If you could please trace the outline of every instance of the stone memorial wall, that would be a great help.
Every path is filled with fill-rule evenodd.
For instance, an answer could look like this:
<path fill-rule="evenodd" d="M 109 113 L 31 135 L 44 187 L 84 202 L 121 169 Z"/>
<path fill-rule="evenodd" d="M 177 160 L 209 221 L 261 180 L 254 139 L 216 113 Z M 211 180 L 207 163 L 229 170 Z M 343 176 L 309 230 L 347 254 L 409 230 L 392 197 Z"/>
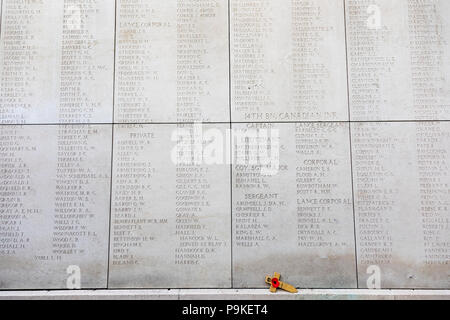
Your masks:
<path fill-rule="evenodd" d="M 450 289 L 450 1 L 444 0 L 1 0 L 0 23 L 0 290 L 27 289 L 224 288 L 265 288 L 264 276 L 280 271 L 284 280 L 301 288 L 363 288 Z"/>

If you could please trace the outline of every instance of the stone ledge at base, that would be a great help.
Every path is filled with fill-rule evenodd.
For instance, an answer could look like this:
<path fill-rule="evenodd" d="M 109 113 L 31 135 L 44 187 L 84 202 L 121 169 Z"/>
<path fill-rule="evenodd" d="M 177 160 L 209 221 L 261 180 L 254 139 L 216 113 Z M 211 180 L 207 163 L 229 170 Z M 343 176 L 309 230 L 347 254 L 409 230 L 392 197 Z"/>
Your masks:
<path fill-rule="evenodd" d="M 21 299 L 34 300 L 120 300 L 124 299 L 127 300 L 410 300 L 450 300 L 450 290 L 376 290 L 354 289 L 309 289 L 299 290 L 299 293 L 295 294 L 280 292 L 273 294 L 267 290 L 261 289 L 173 289 L 171 290 L 111 290 L 49 291 L 6 291 L 0 292 L 0 300 L 17 300 Z"/>

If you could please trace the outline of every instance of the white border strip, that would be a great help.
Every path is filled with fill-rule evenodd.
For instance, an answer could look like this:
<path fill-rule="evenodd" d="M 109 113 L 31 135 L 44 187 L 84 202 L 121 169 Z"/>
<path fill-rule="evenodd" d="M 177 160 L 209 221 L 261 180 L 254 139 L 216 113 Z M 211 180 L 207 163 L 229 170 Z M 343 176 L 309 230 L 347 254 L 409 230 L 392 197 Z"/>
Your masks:
<path fill-rule="evenodd" d="M 280 291 L 274 294 L 264 289 L 176 289 L 172 290 L 97 290 L 55 291 L 0 291 L 0 300 L 15 300 L 19 299 L 36 300 L 115 300 L 123 299 L 130 300 L 408 300 L 429 299 L 450 300 L 450 290 L 375 290 L 353 289 L 344 290 L 336 289 L 309 289 L 301 290 L 296 294 L 291 294 Z"/>

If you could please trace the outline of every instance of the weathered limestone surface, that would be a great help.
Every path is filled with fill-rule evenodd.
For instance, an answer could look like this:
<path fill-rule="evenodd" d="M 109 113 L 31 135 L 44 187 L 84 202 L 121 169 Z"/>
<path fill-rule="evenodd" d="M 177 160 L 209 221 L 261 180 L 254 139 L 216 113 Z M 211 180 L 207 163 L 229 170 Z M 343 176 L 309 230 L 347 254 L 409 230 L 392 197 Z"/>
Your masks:
<path fill-rule="evenodd" d="M 114 1 L 104 0 L 89 2 L 78 0 L 46 0 L 38 1 L 4 0 L 3 7 L 0 49 L 0 124 L 84 123 L 112 123 L 113 103 L 114 43 Z"/>
<path fill-rule="evenodd" d="M 265 288 L 264 275 L 281 272 L 284 280 L 298 287 L 351 289 L 374 288 L 450 289 L 450 85 L 450 2 L 446 0 L 121 0 L 0 0 L 0 289 L 62 289 L 75 285 L 80 271 L 82 288 L 160 288 Z"/>
<path fill-rule="evenodd" d="M 230 0 L 231 20 L 230 33 L 232 88 L 232 121 L 346 121 L 348 117 L 344 10 L 343 1 L 328 0 L 308 1 L 287 1 L 269 0 L 258 1 L 248 0 Z"/>
<path fill-rule="evenodd" d="M 109 202 L 111 153 L 111 128 L 106 126 L 0 126 L 0 159 L 1 167 L 0 194 L 2 200 L 0 206 L 0 289 L 67 289 L 68 267 L 77 266 L 81 272 L 81 288 L 106 288 L 107 284 Z"/>
<path fill-rule="evenodd" d="M 419 122 L 415 123 L 352 123 L 356 224 L 358 251 L 358 265 L 360 286 L 365 288 L 367 276 L 367 267 L 375 265 L 379 267 L 382 275 L 382 288 L 448 288 L 450 284 L 450 273 L 448 252 L 450 240 L 450 187 L 450 177 L 449 173 L 450 157 L 448 150 L 450 138 L 450 122 Z"/>
<path fill-rule="evenodd" d="M 176 164 L 170 159 L 180 151 L 191 152 L 191 141 L 182 141 L 184 149 L 177 149 L 178 140 L 172 138 L 176 130 L 186 130 L 195 139 L 193 126 L 161 125 L 118 125 L 115 130 L 112 202 L 111 250 L 110 263 L 110 288 L 172 288 L 231 287 L 231 258 L 230 242 L 231 232 L 230 169 L 228 165 L 205 165 L 201 159 L 190 159 L 190 153 L 184 163 Z M 225 135 L 226 125 L 205 125 L 203 129 L 205 135 L 209 132 Z M 200 137 L 200 147 L 206 136 Z"/>
<path fill-rule="evenodd" d="M 414 0 L 378 0 L 374 1 L 362 0 L 347 0 L 347 32 L 349 71 L 349 83 L 351 119 L 356 121 L 393 120 L 450 120 L 450 89 L 449 85 L 450 69 L 449 61 L 450 57 L 450 2 L 443 0 L 420 1 Z"/>
<path fill-rule="evenodd" d="M 191 122 L 195 121 L 214 122 L 229 122 L 228 38 L 228 10 L 227 1 L 197 0 L 199 1 L 155 0 L 138 1 L 130 0 L 118 0 L 117 23 L 117 33 L 116 86 L 115 95 L 116 99 L 115 114 L 117 122 L 126 123 L 171 122 Z"/>
<path fill-rule="evenodd" d="M 233 169 L 233 278 L 235 287 L 262 287 L 261 275 L 280 271 L 285 281 L 304 287 L 356 288 L 354 239 L 349 135 L 348 123 L 312 123 L 310 124 L 270 124 L 271 130 L 279 130 L 280 150 L 278 172 L 268 175 L 257 165 L 246 165 L 236 164 Z M 245 153 L 245 149 L 255 150 L 256 140 L 237 140 L 237 153 Z M 236 130 L 243 131 L 253 130 L 254 124 L 235 125 Z"/>

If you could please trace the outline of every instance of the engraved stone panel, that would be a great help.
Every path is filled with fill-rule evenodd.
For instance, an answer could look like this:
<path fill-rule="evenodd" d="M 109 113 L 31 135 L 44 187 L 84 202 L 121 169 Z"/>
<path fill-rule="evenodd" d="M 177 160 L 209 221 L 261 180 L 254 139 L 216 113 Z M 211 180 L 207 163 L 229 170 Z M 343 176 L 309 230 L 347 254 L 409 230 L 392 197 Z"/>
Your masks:
<path fill-rule="evenodd" d="M 0 50 L 0 123 L 17 124 L 72 123 L 112 123 L 112 115 L 114 55 L 114 1 L 106 0 L 91 1 L 75 0 L 44 0 L 38 1 L 4 0 Z"/>
<path fill-rule="evenodd" d="M 115 116 L 116 122 L 135 123 L 158 122 L 177 122 L 210 121 L 221 122 L 229 121 L 228 38 L 228 10 L 227 1 L 217 0 L 190 0 L 186 1 L 166 0 L 118 0 L 117 26 L 116 99 Z"/>
<path fill-rule="evenodd" d="M 450 2 L 445 0 L 418 1 L 414 0 L 346 0 L 349 70 L 349 81 L 351 116 L 352 120 L 437 120 L 450 119 L 450 66 L 448 62 L 450 58 Z"/>
<path fill-rule="evenodd" d="M 81 273 L 81 288 L 105 288 L 107 284 L 108 234 L 110 192 L 111 154 L 111 126 L 0 126 L 0 289 L 51 289 L 66 288 L 66 282 L 70 275 L 66 273 L 69 266 L 76 266 Z"/>
<path fill-rule="evenodd" d="M 348 120 L 347 85 L 345 43 L 345 27 L 343 1 L 329 0 L 304 1 L 296 0 L 264 0 L 260 1 L 246 0 L 230 0 L 231 10 L 231 27 L 232 101 L 232 121 L 305 121 Z"/>
<path fill-rule="evenodd" d="M 233 277 L 235 287 L 264 287 L 263 275 L 280 272 L 286 282 L 309 288 L 352 288 L 356 287 L 354 234 L 349 137 L 348 123 L 311 123 L 307 124 L 238 124 L 232 126 L 237 131 L 235 140 L 237 144 L 233 176 Z M 280 145 L 278 172 L 274 171 L 260 170 L 265 167 L 254 163 L 257 156 L 261 157 L 261 145 L 252 135 L 256 129 L 261 133 L 267 130 L 278 130 Z M 272 143 L 278 137 L 271 135 L 272 152 L 277 149 Z"/>
<path fill-rule="evenodd" d="M 373 265 L 381 271 L 381 288 L 450 288 L 450 173 L 449 169 L 450 157 L 448 150 L 450 143 L 450 122 L 412 122 L 410 123 L 352 123 L 356 226 L 358 254 L 359 286 L 366 289 L 369 275 L 366 270 Z"/>
<path fill-rule="evenodd" d="M 114 150 L 111 241 L 110 256 L 110 279 L 109 284 L 111 288 L 222 288 L 231 286 L 231 250 L 230 245 L 231 229 L 230 166 L 217 161 L 220 164 L 207 164 L 207 159 L 202 159 L 202 144 L 206 147 L 216 140 L 222 149 L 226 146 L 225 134 L 226 125 L 206 125 L 198 127 L 178 125 L 128 125 L 116 125 L 114 137 Z M 173 160 L 178 153 L 188 157 L 186 162 L 177 162 Z"/>
<path fill-rule="evenodd" d="M 80 270 L 81 288 L 267 288 L 263 277 L 279 271 L 285 281 L 301 288 L 413 288 L 450 289 L 450 0 L 13 0 L 0 0 L 0 289 L 64 289 L 76 284 Z"/>

